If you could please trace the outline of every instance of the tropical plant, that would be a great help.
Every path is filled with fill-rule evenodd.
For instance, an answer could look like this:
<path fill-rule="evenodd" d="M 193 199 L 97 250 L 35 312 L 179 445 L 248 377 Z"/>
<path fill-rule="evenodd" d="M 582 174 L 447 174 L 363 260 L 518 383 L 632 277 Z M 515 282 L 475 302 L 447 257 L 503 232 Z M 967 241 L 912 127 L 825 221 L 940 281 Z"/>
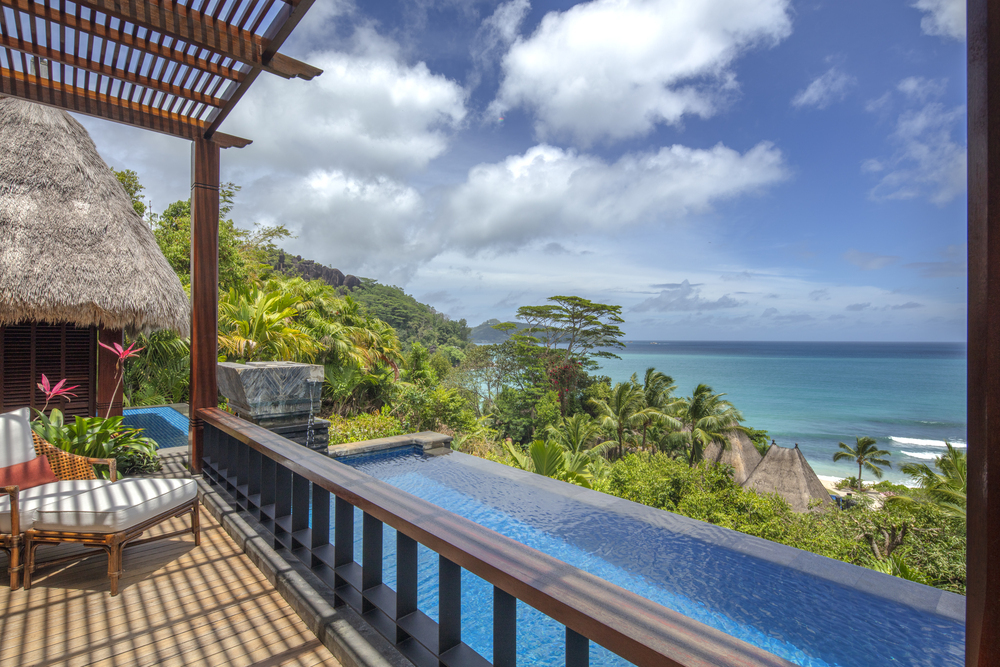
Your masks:
<path fill-rule="evenodd" d="M 859 490 L 863 488 L 862 471 L 867 468 L 877 479 L 881 479 L 883 475 L 881 468 L 883 466 L 891 468 L 891 463 L 885 457 L 890 456 L 890 452 L 878 448 L 876 440 L 868 436 L 856 437 L 856 446 L 852 447 L 842 442 L 838 443 L 841 451 L 833 453 L 833 462 L 844 460 L 854 460 L 858 466 L 857 482 Z"/>
<path fill-rule="evenodd" d="M 642 388 L 645 404 L 647 409 L 642 412 L 644 416 L 641 425 L 642 438 L 640 448 L 645 450 L 647 441 L 647 434 L 650 428 L 661 423 L 673 429 L 679 429 L 682 425 L 670 414 L 679 402 L 671 395 L 677 386 L 671 377 L 659 371 L 652 367 L 648 367 L 645 372 Z M 632 383 L 638 385 L 638 378 L 633 374 Z"/>
<path fill-rule="evenodd" d="M 911 581 L 927 585 L 931 585 L 931 580 L 925 574 L 914 568 L 908 566 L 903 555 L 897 552 L 886 558 L 881 560 L 875 560 L 869 564 L 870 568 L 877 571 Z"/>
<path fill-rule="evenodd" d="M 295 326 L 292 320 L 298 313 L 295 305 L 300 301 L 296 296 L 278 291 L 265 291 L 254 284 L 240 289 L 232 288 L 221 297 L 219 304 L 219 349 L 226 355 L 245 361 L 268 360 L 311 360 L 321 349 L 320 343 L 300 328 Z"/>
<path fill-rule="evenodd" d="M 560 426 L 552 425 L 548 426 L 546 430 L 549 439 L 558 443 L 567 451 L 575 453 L 585 452 L 594 447 L 602 431 L 599 425 L 587 413 L 579 413 L 564 419 Z"/>
<path fill-rule="evenodd" d="M 746 430 L 740 423 L 743 419 L 742 413 L 729 402 L 723 399 L 724 393 L 715 394 L 710 386 L 699 383 L 691 396 L 681 399 L 676 403 L 675 412 L 682 429 L 670 435 L 670 440 L 683 446 L 689 465 L 693 466 L 703 459 L 705 448 L 713 442 L 718 443 L 725 449 L 729 449 L 729 436 L 733 431 Z"/>
<path fill-rule="evenodd" d="M 126 475 L 136 464 L 137 460 L 148 462 L 157 458 L 156 442 L 142 435 L 142 430 L 122 425 L 122 416 L 105 418 L 95 417 L 87 418 L 76 416 L 73 423 L 66 423 L 63 414 L 57 409 L 53 409 L 50 415 L 39 414 L 37 419 L 32 422 L 32 429 L 42 438 L 51 444 L 67 452 L 91 458 L 114 458 L 122 463 L 121 472 Z"/>
<path fill-rule="evenodd" d="M 567 452 L 558 442 L 543 440 L 535 440 L 528 447 L 527 456 L 520 448 L 509 441 L 504 441 L 503 450 L 513 463 L 514 467 L 552 478 L 590 488 L 590 475 L 588 469 L 592 459 L 584 453 Z"/>
<path fill-rule="evenodd" d="M 607 400 L 601 399 L 592 399 L 591 404 L 595 409 L 599 422 L 612 436 L 614 443 L 613 458 L 620 458 L 626 450 L 628 442 L 634 439 L 635 430 L 643 425 L 651 416 L 661 414 L 658 410 L 646 407 L 642 390 L 631 382 L 615 384 Z"/>
<path fill-rule="evenodd" d="M 127 348 L 123 348 L 121 344 L 116 342 L 111 346 L 99 341 L 99 345 L 117 356 L 116 365 L 116 374 L 117 380 L 111 396 L 116 396 L 119 388 L 124 378 L 124 371 L 125 361 L 130 358 L 137 357 L 144 348 L 135 348 L 135 341 Z M 110 403 L 105 417 L 108 418 L 111 416 L 111 411 L 114 406 Z"/>
<path fill-rule="evenodd" d="M 902 472 L 908 475 L 916 482 L 933 504 L 950 515 L 966 518 L 967 469 L 967 455 L 946 441 L 947 452 L 935 460 L 934 465 L 940 472 L 936 472 L 925 464 L 907 463 L 901 467 Z M 887 502 L 904 504 L 917 501 L 910 493 L 890 496 Z"/>
<path fill-rule="evenodd" d="M 41 374 L 41 382 L 37 384 L 38 389 L 44 393 L 46 397 L 46 401 L 40 413 L 44 414 L 53 398 L 62 397 L 67 397 L 67 403 L 71 400 L 69 397 L 76 397 L 76 394 L 71 393 L 71 390 L 80 387 L 76 385 L 69 387 L 65 387 L 66 379 L 62 379 L 54 386 L 50 385 L 49 381 L 45 374 Z"/>

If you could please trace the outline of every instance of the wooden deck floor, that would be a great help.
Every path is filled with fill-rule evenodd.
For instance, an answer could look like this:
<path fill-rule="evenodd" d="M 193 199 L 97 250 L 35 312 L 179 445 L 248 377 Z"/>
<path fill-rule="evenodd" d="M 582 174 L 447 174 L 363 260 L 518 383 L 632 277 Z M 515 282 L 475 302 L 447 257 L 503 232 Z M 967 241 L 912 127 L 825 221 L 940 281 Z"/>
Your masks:
<path fill-rule="evenodd" d="M 37 572 L 31 589 L 11 592 L 4 576 L 0 585 L 0 665 L 114 665 L 118 667 L 137 665 L 299 665 L 306 666 L 339 664 L 210 515 L 201 510 L 201 547 L 195 547 L 190 534 L 126 549 L 120 595 L 110 597 L 104 554 Z M 157 529 L 173 531 L 187 523 L 176 518 Z M 6 573 L 6 556 L 0 551 L 0 567 Z M 38 556 L 46 557 L 42 547 Z"/>

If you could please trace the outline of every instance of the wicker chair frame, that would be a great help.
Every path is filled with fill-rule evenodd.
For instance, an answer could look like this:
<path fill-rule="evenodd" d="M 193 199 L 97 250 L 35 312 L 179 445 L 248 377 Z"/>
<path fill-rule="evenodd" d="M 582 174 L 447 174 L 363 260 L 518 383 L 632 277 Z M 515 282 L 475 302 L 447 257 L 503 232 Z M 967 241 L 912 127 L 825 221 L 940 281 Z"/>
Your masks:
<path fill-rule="evenodd" d="M 117 481 L 116 461 L 112 459 L 89 458 L 73 454 L 60 449 L 43 439 L 33 432 L 33 444 L 37 456 L 46 455 L 54 474 L 60 480 L 85 480 L 98 479 L 92 465 L 108 465 L 111 482 Z M 11 590 L 16 590 L 19 586 L 20 575 L 24 568 L 21 562 L 21 552 L 25 537 L 21 529 L 18 499 L 20 489 L 17 485 L 2 487 L 2 494 L 9 496 L 11 512 L 11 533 L 0 533 L 0 547 L 6 551 L 9 557 L 9 564 L 8 568 Z"/>
<path fill-rule="evenodd" d="M 24 590 L 30 589 L 32 576 L 37 568 L 90 557 L 95 549 L 103 549 L 108 554 L 108 571 L 111 597 L 119 594 L 119 582 L 123 569 L 123 552 L 124 548 L 189 533 L 193 534 L 195 547 L 200 545 L 199 503 L 196 496 L 194 499 L 151 518 L 137 525 L 123 531 L 112 533 L 94 533 L 59 531 L 45 531 L 30 529 L 25 532 L 25 545 L 26 561 L 24 569 Z M 84 552 L 36 563 L 35 554 L 38 547 L 43 544 L 62 544 L 74 542 L 91 548 Z M 148 529 L 164 521 L 187 513 L 191 513 L 191 527 L 144 539 L 137 539 Z"/>

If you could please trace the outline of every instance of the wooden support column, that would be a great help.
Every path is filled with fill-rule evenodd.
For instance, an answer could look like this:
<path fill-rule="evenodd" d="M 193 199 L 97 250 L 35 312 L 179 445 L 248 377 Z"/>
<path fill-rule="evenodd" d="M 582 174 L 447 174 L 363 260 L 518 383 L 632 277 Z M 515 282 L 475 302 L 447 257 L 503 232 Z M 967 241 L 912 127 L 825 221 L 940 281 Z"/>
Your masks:
<path fill-rule="evenodd" d="M 189 466 L 194 473 L 201 473 L 204 425 L 197 415 L 198 408 L 217 407 L 218 392 L 216 375 L 218 328 L 218 238 L 220 174 L 220 145 L 211 140 L 195 139 L 192 148 L 191 237 L 191 290 L 192 306 L 190 399 L 189 410 Z"/>
<path fill-rule="evenodd" d="M 968 191 L 969 203 L 968 332 L 968 431 L 966 667 L 986 667 L 1000 664 L 1000 4 L 991 0 L 968 0 Z"/>
<path fill-rule="evenodd" d="M 97 413 L 99 417 L 112 416 L 123 416 L 123 384 L 118 383 L 117 355 L 97 345 Z M 115 343 L 124 346 L 124 336 L 122 330 L 111 330 L 100 328 L 98 332 L 98 339 L 100 343 L 111 346 Z"/>

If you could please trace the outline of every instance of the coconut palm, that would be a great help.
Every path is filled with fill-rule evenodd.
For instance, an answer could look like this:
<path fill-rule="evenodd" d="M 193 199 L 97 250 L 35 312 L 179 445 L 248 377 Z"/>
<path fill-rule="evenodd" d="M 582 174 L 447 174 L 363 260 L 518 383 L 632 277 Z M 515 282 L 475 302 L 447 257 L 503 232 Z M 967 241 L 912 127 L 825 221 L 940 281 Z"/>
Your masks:
<path fill-rule="evenodd" d="M 717 442 L 725 449 L 729 449 L 729 435 L 736 430 L 746 430 L 740 424 L 743 420 L 742 413 L 729 402 L 723 399 L 724 393 L 715 394 L 711 386 L 699 384 L 691 396 L 678 400 L 675 406 L 676 414 L 682 430 L 671 434 L 670 439 L 684 448 L 689 465 L 693 466 L 702 460 L 705 448 L 713 442 Z"/>
<path fill-rule="evenodd" d="M 640 426 L 642 435 L 640 447 L 645 450 L 648 429 L 656 425 L 663 425 L 675 430 L 680 430 L 681 424 L 671 413 L 679 402 L 672 395 L 676 385 L 671 377 L 649 366 L 645 371 L 642 389 L 644 400 L 647 410 L 643 410 L 644 418 Z M 638 386 L 638 378 L 633 374 L 632 383 Z"/>
<path fill-rule="evenodd" d="M 642 389 L 629 381 L 614 386 L 608 399 L 591 399 L 590 403 L 597 412 L 597 418 L 601 426 L 612 433 L 614 440 L 615 458 L 620 458 L 624 453 L 628 440 L 634 436 L 635 429 L 640 428 L 653 414 L 660 414 L 656 409 L 646 407 Z"/>
<path fill-rule="evenodd" d="M 935 472 L 927 464 L 907 463 L 901 466 L 902 471 L 916 481 L 921 489 L 925 490 L 933 503 L 949 514 L 966 517 L 967 463 L 967 455 L 954 447 L 946 440 L 947 452 L 935 460 L 934 465 L 940 472 Z M 906 503 L 915 502 L 912 497 L 904 495 L 890 497 L 887 501 L 893 503 Z"/>
<path fill-rule="evenodd" d="M 880 465 L 891 468 L 891 463 L 883 457 L 890 456 L 890 452 L 878 448 L 876 440 L 870 437 L 864 436 L 856 438 L 856 446 L 852 447 L 842 442 L 838 443 L 841 450 L 833 454 L 833 461 L 848 460 L 854 460 L 858 466 L 858 474 L 857 478 L 858 490 L 863 489 L 862 476 L 862 470 L 867 469 L 879 480 L 883 475 Z"/>

